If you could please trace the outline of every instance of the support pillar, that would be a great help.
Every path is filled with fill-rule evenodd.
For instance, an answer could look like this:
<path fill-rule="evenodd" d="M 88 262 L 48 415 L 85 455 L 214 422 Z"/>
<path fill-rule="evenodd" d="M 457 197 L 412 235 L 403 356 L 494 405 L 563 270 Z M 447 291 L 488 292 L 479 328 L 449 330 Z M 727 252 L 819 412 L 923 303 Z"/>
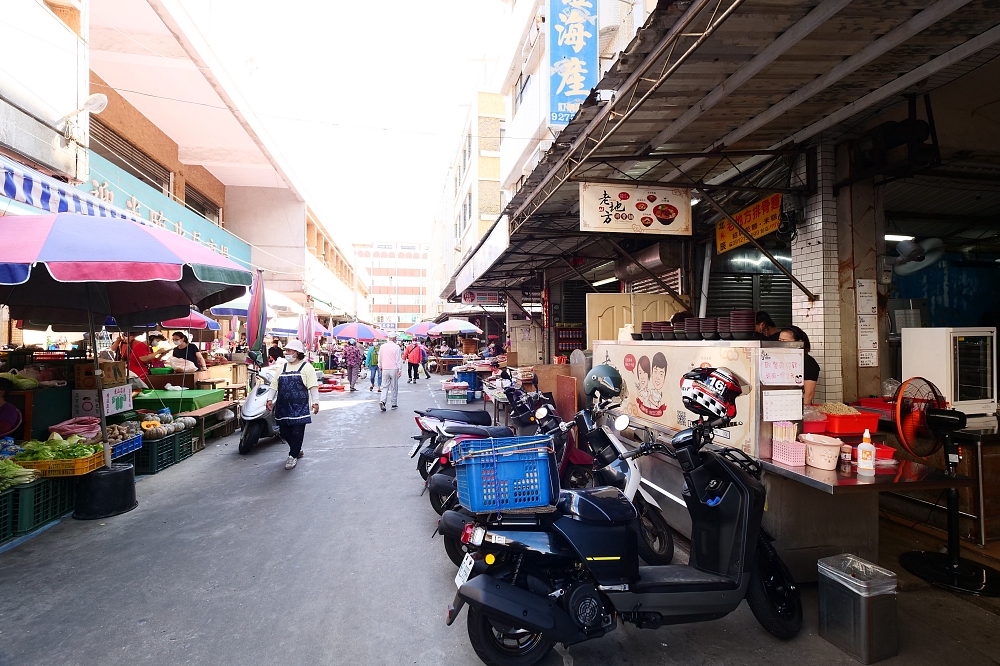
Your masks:
<path fill-rule="evenodd" d="M 802 221 L 798 224 L 796 237 L 792 244 L 792 273 L 820 299 L 811 303 L 801 290 L 793 288 L 792 299 L 792 319 L 810 338 L 811 354 L 820 366 L 820 375 L 815 398 L 815 402 L 841 401 L 843 397 L 841 326 L 838 243 L 837 203 L 833 193 L 835 174 L 835 158 L 833 145 L 821 144 L 817 156 L 817 193 L 806 198 Z M 805 159 L 799 168 L 806 169 Z"/>

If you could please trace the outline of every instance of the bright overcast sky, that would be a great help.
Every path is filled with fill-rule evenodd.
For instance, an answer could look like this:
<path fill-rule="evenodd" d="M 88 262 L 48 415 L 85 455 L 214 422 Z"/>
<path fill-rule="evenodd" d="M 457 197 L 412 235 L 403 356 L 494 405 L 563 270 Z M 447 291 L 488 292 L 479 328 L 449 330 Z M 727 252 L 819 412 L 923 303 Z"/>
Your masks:
<path fill-rule="evenodd" d="M 418 240 L 426 234 L 445 183 L 446 168 L 461 140 L 461 122 L 473 93 L 483 82 L 484 67 L 492 68 L 504 5 L 500 0 L 384 0 L 380 1 L 306 0 L 279 3 L 272 0 L 183 0 L 185 4 L 270 135 L 317 214 L 338 240 L 350 242 L 374 239 Z"/>

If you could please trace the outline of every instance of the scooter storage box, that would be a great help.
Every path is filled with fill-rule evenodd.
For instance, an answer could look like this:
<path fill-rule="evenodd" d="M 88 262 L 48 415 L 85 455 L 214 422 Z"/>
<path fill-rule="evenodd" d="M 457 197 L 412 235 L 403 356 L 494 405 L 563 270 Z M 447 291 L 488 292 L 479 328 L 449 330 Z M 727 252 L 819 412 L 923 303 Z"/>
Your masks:
<path fill-rule="evenodd" d="M 456 468 L 458 498 L 461 505 L 474 513 L 508 512 L 520 510 L 537 510 L 556 505 L 559 493 L 559 481 L 550 437 L 534 437 L 470 439 L 460 441 L 452 450 L 451 455 Z"/>
<path fill-rule="evenodd" d="M 864 664 L 870 664 L 896 655 L 898 651 L 898 630 L 896 596 L 896 574 L 848 553 L 819 560 L 819 635 Z"/>

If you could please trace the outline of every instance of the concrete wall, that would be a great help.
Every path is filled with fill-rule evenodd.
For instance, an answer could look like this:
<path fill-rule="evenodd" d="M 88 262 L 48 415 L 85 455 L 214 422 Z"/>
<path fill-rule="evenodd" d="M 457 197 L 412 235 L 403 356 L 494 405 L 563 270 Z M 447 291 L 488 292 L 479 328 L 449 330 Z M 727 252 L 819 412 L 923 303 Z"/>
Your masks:
<path fill-rule="evenodd" d="M 227 228 L 251 244 L 253 265 L 264 268 L 264 277 L 269 288 L 291 294 L 302 293 L 306 251 L 306 206 L 290 189 L 229 186 L 225 189 Z"/>
<path fill-rule="evenodd" d="M 99 116 L 102 122 L 175 174 L 173 196 L 183 203 L 185 196 L 185 182 L 189 184 L 222 208 L 226 206 L 226 186 L 202 166 L 183 164 L 178 157 L 178 145 L 91 70 L 90 81 L 92 92 L 106 94 L 109 101 L 108 106 Z M 224 222 L 228 222 L 228 214 L 224 212 Z"/>

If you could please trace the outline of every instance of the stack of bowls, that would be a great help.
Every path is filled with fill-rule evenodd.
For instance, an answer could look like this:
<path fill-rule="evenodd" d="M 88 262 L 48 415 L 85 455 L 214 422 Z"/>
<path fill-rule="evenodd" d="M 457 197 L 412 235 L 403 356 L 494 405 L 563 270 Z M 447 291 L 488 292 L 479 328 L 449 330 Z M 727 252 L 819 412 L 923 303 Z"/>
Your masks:
<path fill-rule="evenodd" d="M 699 326 L 702 339 L 709 340 L 714 340 L 718 339 L 717 323 L 717 319 L 712 317 L 707 317 L 699 319 Z"/>
<path fill-rule="evenodd" d="M 653 339 L 656 340 L 662 340 L 662 330 L 660 322 L 652 322 L 652 326 L 651 324 Z"/>
<path fill-rule="evenodd" d="M 701 340 L 700 327 L 700 322 L 698 318 L 691 317 L 684 320 L 684 330 L 686 339 L 691 340 Z"/>
<path fill-rule="evenodd" d="M 719 317 L 717 321 L 717 329 L 720 338 L 724 340 L 731 340 L 732 338 L 730 323 L 730 317 Z"/>
<path fill-rule="evenodd" d="M 755 332 L 756 320 L 756 313 L 752 310 L 735 310 L 730 313 L 730 330 L 734 340 L 748 340 L 752 338 Z"/>
<path fill-rule="evenodd" d="M 641 327 L 641 336 L 643 340 L 653 340 L 653 322 L 642 322 Z"/>
<path fill-rule="evenodd" d="M 659 322 L 659 323 L 662 340 L 671 340 L 675 339 L 674 331 L 672 323 L 668 321 Z"/>

